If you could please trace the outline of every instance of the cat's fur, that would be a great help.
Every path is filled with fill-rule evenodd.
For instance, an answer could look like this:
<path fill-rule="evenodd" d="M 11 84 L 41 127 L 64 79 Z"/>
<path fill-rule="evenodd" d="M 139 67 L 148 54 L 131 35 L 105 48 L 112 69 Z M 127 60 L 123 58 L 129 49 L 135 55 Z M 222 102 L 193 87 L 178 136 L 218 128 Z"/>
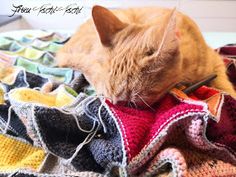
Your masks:
<path fill-rule="evenodd" d="M 127 101 L 134 102 L 141 105 L 146 104 L 151 104 L 155 102 L 172 87 L 177 83 L 183 81 L 192 83 L 198 81 L 207 76 L 214 73 L 218 76 L 210 85 L 216 88 L 220 89 L 234 96 L 236 95 L 234 90 L 226 75 L 226 70 L 223 62 L 221 58 L 214 50 L 207 46 L 197 25 L 187 16 L 175 10 L 155 7 L 156 8 L 137 8 L 111 11 L 100 6 L 94 6 L 92 12 L 92 18 L 82 25 L 79 29 L 58 53 L 57 56 L 58 65 L 62 67 L 71 67 L 82 71 L 87 79 L 94 87 L 97 93 L 109 98 L 114 103 L 121 101 Z"/>

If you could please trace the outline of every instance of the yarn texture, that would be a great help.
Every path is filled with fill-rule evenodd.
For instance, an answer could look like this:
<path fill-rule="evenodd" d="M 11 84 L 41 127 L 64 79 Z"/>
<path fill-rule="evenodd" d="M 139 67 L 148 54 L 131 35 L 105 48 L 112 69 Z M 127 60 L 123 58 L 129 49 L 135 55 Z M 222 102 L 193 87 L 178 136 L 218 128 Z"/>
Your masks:
<path fill-rule="evenodd" d="M 236 100 L 226 93 L 209 87 L 202 86 L 192 93 L 187 95 L 175 87 L 151 109 L 142 110 L 113 104 L 101 96 L 97 96 L 82 74 L 69 68 L 56 68 L 55 63 L 55 52 L 68 40 L 69 35 L 42 31 L 41 35 L 25 35 L 18 39 L 6 37 L 0 37 L 0 84 L 1 88 L 0 121 L 0 176 L 31 177 L 57 177 L 61 176 L 76 177 L 134 176 L 144 177 L 151 176 L 160 176 L 189 177 L 236 176 Z M 230 80 L 236 85 L 236 69 L 235 60 L 229 57 L 236 54 L 226 46 L 219 49 L 225 62 Z M 51 91 L 47 92 L 43 89 L 47 84 L 51 85 Z"/>

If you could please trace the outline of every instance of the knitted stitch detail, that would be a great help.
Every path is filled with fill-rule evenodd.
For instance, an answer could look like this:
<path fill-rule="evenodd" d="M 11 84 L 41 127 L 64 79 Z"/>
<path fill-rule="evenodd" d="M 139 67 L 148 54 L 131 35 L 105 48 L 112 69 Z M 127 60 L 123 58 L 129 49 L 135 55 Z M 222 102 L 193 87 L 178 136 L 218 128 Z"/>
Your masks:
<path fill-rule="evenodd" d="M 138 176 L 143 177 L 147 177 L 151 176 L 156 175 L 162 171 L 161 167 L 162 168 L 170 163 L 173 168 L 173 175 L 177 177 L 182 177 L 187 175 L 187 165 L 183 156 L 180 151 L 174 148 L 168 148 L 163 150 L 160 153 L 154 157 L 148 165 L 147 170 L 143 173 Z"/>
<path fill-rule="evenodd" d="M 29 141 L 33 143 L 34 147 L 47 152 L 47 157 L 52 156 L 58 160 L 54 166 L 48 158 L 44 158 L 34 173 L 27 164 L 19 166 L 12 171 L 5 172 L 0 169 L 0 176 L 79 176 L 88 175 L 88 171 L 93 176 L 101 176 L 106 173 L 111 176 L 184 176 L 188 177 L 203 176 L 235 176 L 236 172 L 235 144 L 235 117 L 236 103 L 234 99 L 219 90 L 203 86 L 192 93 L 188 95 L 177 89 L 174 89 L 155 105 L 152 110 L 137 110 L 121 106 L 113 105 L 108 101 L 104 102 L 104 97 L 82 95 L 78 93 L 84 92 L 90 95 L 94 93 L 88 86 L 82 74 L 67 68 L 56 68 L 53 53 L 61 47 L 60 43 L 66 41 L 64 37 L 52 32 L 43 37 L 37 38 L 30 36 L 25 36 L 18 40 L 11 38 L 0 38 L 0 54 L 0 59 L 5 61 L 0 63 L 0 81 L 1 79 L 0 102 L 5 105 L 0 106 L 0 128 L 7 138 L 10 134 L 14 140 L 22 142 L 30 146 Z M 59 96 L 53 104 L 41 104 L 47 99 L 26 99 L 21 96 L 17 99 L 17 94 L 13 96 L 14 89 L 18 89 L 18 93 L 25 94 L 31 98 L 32 93 L 39 93 L 33 89 L 41 90 L 42 86 L 50 80 L 53 91 L 62 88 L 61 84 L 66 83 L 63 92 L 57 92 Z M 228 59 L 226 63 L 231 81 L 235 83 L 235 65 L 233 60 Z M 36 156 L 27 155 L 34 162 L 38 160 Z M 73 100 L 68 102 L 64 99 L 66 95 Z M 17 143 L 12 143 L 10 148 L 16 147 Z M 5 67 L 14 63 L 15 66 L 7 68 Z M 49 163 L 53 166 L 47 169 Z M 0 167 L 6 165 L 5 161 Z M 14 54 L 18 57 L 10 56 Z"/>
<path fill-rule="evenodd" d="M 21 168 L 28 168 L 34 170 L 38 170 L 45 157 L 45 153 L 42 148 L 37 148 L 25 143 L 3 135 L 0 135 L 0 163 L 0 171 L 8 171 L 13 172 L 11 171 L 17 170 Z"/>

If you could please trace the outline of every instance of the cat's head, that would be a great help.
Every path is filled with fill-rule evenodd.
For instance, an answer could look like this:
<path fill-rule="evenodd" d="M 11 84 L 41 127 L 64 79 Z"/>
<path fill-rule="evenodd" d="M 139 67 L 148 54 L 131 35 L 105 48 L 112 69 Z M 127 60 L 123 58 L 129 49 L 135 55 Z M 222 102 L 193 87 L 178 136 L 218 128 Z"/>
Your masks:
<path fill-rule="evenodd" d="M 179 42 L 176 33 L 176 14 L 175 10 L 171 10 L 156 21 L 156 23 L 148 23 L 141 25 L 132 23 L 130 24 L 123 22 L 110 11 L 107 9 L 100 6 L 94 6 L 92 12 L 93 22 L 94 22 L 100 42 L 93 57 L 98 58 L 93 67 L 89 66 L 85 67 L 84 73 L 86 77 L 95 88 L 98 94 L 101 94 L 109 98 L 113 103 L 124 102 L 131 102 L 142 106 L 147 104 L 150 105 L 155 102 L 174 85 L 178 82 L 178 78 L 180 74 L 180 65 Z"/>

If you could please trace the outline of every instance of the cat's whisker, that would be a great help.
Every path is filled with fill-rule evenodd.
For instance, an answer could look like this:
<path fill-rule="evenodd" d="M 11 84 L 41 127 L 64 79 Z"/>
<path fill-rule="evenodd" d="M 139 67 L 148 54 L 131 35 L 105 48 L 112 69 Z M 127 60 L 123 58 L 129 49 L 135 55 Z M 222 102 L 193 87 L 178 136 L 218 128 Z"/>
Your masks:
<path fill-rule="evenodd" d="M 135 91 L 134 89 L 132 96 L 131 97 L 131 101 L 136 104 L 136 97 L 140 92 L 139 91 Z M 136 105 L 136 106 L 137 106 L 138 105 Z"/>
<path fill-rule="evenodd" d="M 135 96 L 141 92 L 136 89 L 133 89 L 132 94 L 133 92 L 133 98 L 135 102 Z"/>
<path fill-rule="evenodd" d="M 156 111 L 142 98 L 138 93 L 137 95 L 145 105 L 149 107 L 152 111 Z"/>
<path fill-rule="evenodd" d="M 131 102 L 134 106 L 135 109 L 139 108 L 137 106 L 137 105 L 133 99 Z"/>

